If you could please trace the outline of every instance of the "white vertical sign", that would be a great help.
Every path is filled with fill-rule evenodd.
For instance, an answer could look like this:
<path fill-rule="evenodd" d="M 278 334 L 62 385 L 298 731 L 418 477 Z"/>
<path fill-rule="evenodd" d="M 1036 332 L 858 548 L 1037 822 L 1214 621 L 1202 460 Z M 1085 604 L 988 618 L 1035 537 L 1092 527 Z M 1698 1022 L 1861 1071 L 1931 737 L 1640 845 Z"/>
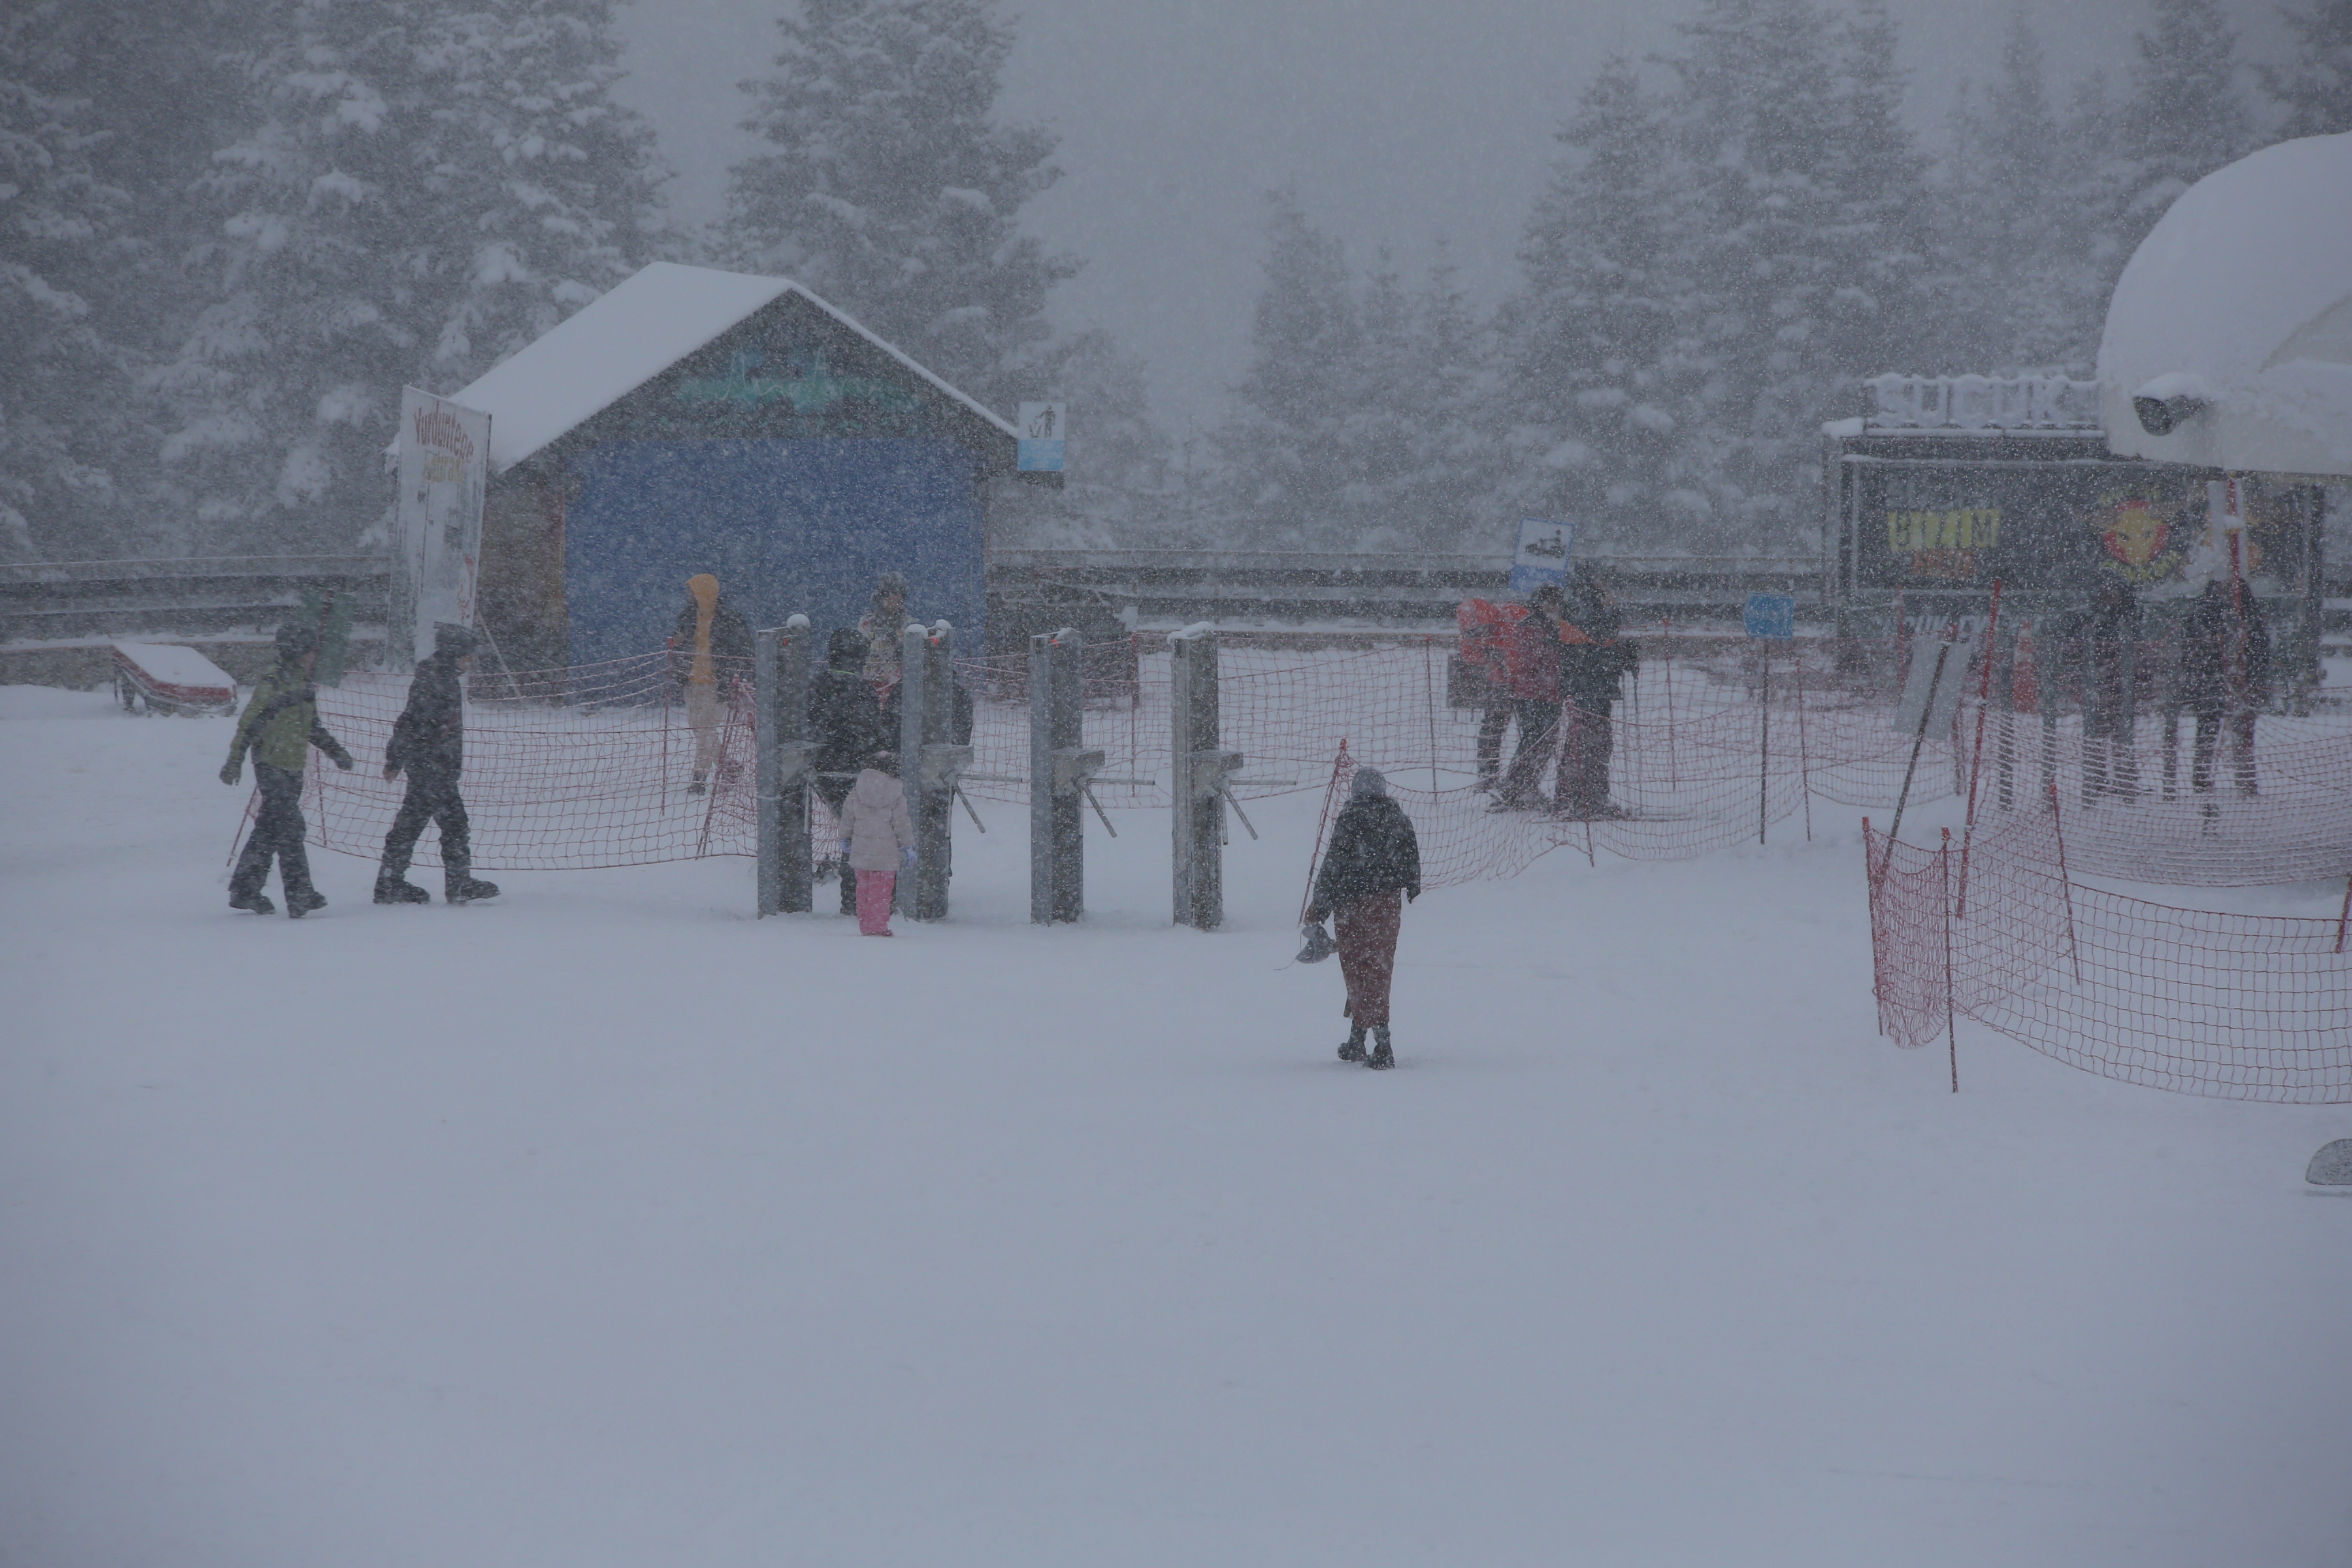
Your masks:
<path fill-rule="evenodd" d="M 396 668 L 431 652 L 436 622 L 472 626 L 483 526 L 490 416 L 409 387 L 404 389 L 399 441 L 395 593 L 387 637 L 389 656 Z"/>

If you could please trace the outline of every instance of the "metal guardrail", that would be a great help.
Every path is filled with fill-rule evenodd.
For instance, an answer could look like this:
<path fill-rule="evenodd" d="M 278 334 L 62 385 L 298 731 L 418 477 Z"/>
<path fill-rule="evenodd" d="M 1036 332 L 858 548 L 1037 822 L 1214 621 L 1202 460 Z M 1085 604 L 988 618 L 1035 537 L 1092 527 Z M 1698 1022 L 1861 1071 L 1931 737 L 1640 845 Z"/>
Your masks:
<path fill-rule="evenodd" d="M 303 600 L 305 591 L 329 590 L 356 596 L 359 620 L 380 624 L 387 613 L 390 560 L 378 555 L 331 555 L 0 563 L 0 646 L 69 646 L 120 637 L 212 636 L 246 630 L 264 633 Z"/>
<path fill-rule="evenodd" d="M 1162 629 L 1203 621 L 1223 626 L 1450 627 L 1461 599 L 1506 594 L 1509 562 L 1501 556 L 1378 554 L 1341 555 L 1274 552 L 1006 550 L 992 552 L 988 565 L 992 632 L 999 617 L 1043 627 L 1061 616 L 1118 616 L 1125 625 Z M 1620 556 L 1595 558 L 1612 574 L 1626 609 L 1693 621 L 1736 616 L 1751 592 L 1791 593 L 1809 619 L 1828 614 L 1826 563 L 1817 556 Z"/>

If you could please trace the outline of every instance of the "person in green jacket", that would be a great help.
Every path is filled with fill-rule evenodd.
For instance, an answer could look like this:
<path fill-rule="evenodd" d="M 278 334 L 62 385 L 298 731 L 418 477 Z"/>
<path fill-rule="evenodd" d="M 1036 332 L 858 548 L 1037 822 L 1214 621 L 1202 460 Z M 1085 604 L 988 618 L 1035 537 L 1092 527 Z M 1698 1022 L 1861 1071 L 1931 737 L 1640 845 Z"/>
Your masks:
<path fill-rule="evenodd" d="M 289 918 L 299 918 L 328 902 L 311 885 L 305 846 L 307 826 L 299 805 L 309 747 L 315 744 L 345 771 L 353 768 L 353 758 L 319 721 L 312 675 L 319 657 L 319 636 L 308 626 L 289 623 L 277 633 L 278 663 L 258 681 L 240 720 L 220 778 L 226 785 L 239 783 L 245 754 L 250 750 L 263 805 L 233 871 L 229 888 L 229 907 L 268 916 L 276 909 L 263 892 L 273 858 L 278 863 Z"/>

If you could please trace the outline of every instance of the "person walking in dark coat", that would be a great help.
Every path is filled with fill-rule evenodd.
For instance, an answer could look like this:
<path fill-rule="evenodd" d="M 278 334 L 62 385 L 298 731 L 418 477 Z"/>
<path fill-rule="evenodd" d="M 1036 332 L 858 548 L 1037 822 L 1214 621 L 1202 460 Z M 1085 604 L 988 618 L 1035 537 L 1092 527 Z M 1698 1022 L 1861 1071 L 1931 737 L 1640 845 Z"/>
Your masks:
<path fill-rule="evenodd" d="M 459 791 L 464 749 L 464 697 L 461 676 L 470 667 L 478 637 L 469 628 L 446 623 L 436 626 L 435 652 L 415 666 L 406 703 L 395 722 L 386 751 L 383 775 L 387 780 L 408 776 L 403 802 L 385 839 L 373 900 L 379 904 L 426 903 L 430 895 L 404 879 L 416 843 L 427 821 L 438 824 L 446 902 L 458 905 L 499 896 L 497 885 L 472 877 L 469 822 Z"/>
<path fill-rule="evenodd" d="M 1622 635 L 1622 621 L 1606 582 L 1589 574 L 1582 580 L 1559 626 L 1561 695 L 1566 729 L 1555 785 L 1554 815 L 1576 820 L 1617 819 L 1627 814 L 1609 799 L 1609 772 L 1613 751 L 1613 709 L 1624 678 L 1639 666 L 1635 646 Z"/>
<path fill-rule="evenodd" d="M 1349 1038 L 1339 1049 L 1339 1059 L 1382 1069 L 1394 1067 L 1390 1025 L 1390 993 L 1402 905 L 1421 891 L 1420 859 L 1416 832 L 1400 805 L 1388 795 L 1384 776 L 1375 769 L 1359 766 L 1352 779 L 1349 801 L 1338 816 L 1310 897 L 1307 920 L 1315 925 L 1330 915 L 1348 998 L 1342 1010 L 1351 1022 Z M 1364 1046 L 1368 1029 L 1374 1042 L 1369 1056 Z"/>
<path fill-rule="evenodd" d="M 328 902 L 311 885 L 305 842 L 308 828 L 299 804 L 309 748 L 315 745 L 348 772 L 354 760 L 318 720 L 313 676 L 320 651 L 319 635 L 306 625 L 281 626 L 276 636 L 277 663 L 257 684 L 235 732 L 230 753 L 218 776 L 225 784 L 235 785 L 241 778 L 244 756 L 251 751 L 262 805 L 236 862 L 229 884 L 229 907 L 265 915 L 276 911 L 263 891 L 273 858 L 278 865 L 289 918 L 299 918 Z"/>
<path fill-rule="evenodd" d="M 2196 717 L 2192 758 L 2192 789 L 2210 794 L 2217 742 L 2225 727 L 2230 734 L 2238 791 L 2247 796 L 2257 793 L 2254 740 L 2257 712 L 2269 697 L 2272 674 L 2271 643 L 2265 620 L 2242 579 L 2210 580 L 2184 623 L 2178 679 L 2179 700 Z"/>
<path fill-rule="evenodd" d="M 842 626 L 829 634 L 826 667 L 813 678 L 809 686 L 809 731 L 817 746 L 813 758 L 815 791 L 837 821 L 858 776 L 881 752 L 897 749 L 882 728 L 882 706 L 876 688 L 865 673 L 869 646 L 856 629 Z M 844 858 L 831 862 L 840 873 L 840 902 L 843 914 L 856 913 L 856 879 Z"/>

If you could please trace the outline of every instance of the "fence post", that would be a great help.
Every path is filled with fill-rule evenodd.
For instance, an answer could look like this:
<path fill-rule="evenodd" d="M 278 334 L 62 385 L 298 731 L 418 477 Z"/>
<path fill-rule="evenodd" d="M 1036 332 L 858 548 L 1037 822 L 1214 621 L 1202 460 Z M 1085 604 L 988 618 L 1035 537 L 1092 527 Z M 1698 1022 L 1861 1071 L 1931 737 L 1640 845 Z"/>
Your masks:
<path fill-rule="evenodd" d="M 1175 921 L 1207 931 L 1222 924 L 1222 839 L 1223 776 L 1239 764 L 1239 754 L 1222 752 L 1219 743 L 1218 647 L 1215 633 L 1204 627 L 1171 638 L 1171 843 Z"/>
<path fill-rule="evenodd" d="M 809 832 L 808 770 L 813 749 L 806 736 L 807 616 L 794 615 L 782 628 L 759 630 L 755 635 L 754 684 L 755 695 L 754 742 L 756 753 L 757 916 L 806 911 L 813 908 L 813 869 Z"/>
<path fill-rule="evenodd" d="M 1769 639 L 1750 639 L 1759 651 L 1759 846 L 1765 844 L 1769 810 Z"/>
<path fill-rule="evenodd" d="M 1031 842 L 1031 917 L 1034 923 L 1076 921 L 1083 915 L 1083 821 L 1081 801 L 1087 777 L 1102 766 L 1103 752 L 1083 750 L 1084 652 L 1077 631 L 1066 628 L 1058 634 L 1032 637 L 1029 661 L 1031 719 L 1030 791 Z"/>
<path fill-rule="evenodd" d="M 1952 1092 L 1958 1093 L 1956 1023 L 1957 1012 L 1952 939 L 1953 917 L 1953 887 L 1950 870 L 1950 829 L 1942 829 L 1942 841 L 1938 855 L 1942 889 L 1939 902 L 1939 913 L 1943 931 L 1944 962 L 1948 1036 Z"/>
<path fill-rule="evenodd" d="M 2075 919 L 2071 898 L 2071 886 L 2064 851 L 2059 795 L 2053 778 L 2048 787 L 2048 805 L 2051 814 L 2055 842 L 2058 873 L 2067 921 L 2070 958 L 2075 983 L 2079 985 L 2082 979 L 2077 942 Z"/>

